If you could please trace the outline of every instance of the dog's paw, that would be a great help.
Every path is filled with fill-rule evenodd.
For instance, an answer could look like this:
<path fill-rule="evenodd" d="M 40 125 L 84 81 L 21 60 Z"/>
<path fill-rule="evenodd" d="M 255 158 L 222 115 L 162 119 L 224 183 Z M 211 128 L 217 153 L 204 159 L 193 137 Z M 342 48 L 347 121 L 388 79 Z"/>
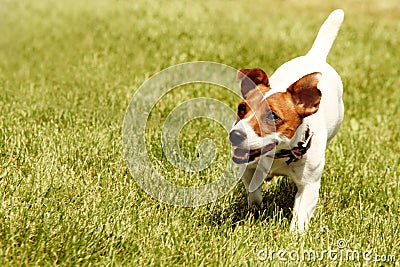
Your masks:
<path fill-rule="evenodd" d="M 298 223 L 297 219 L 293 218 L 291 222 L 290 228 L 290 232 L 293 234 L 302 234 L 306 232 L 308 228 L 308 226 L 303 223 Z"/>
<path fill-rule="evenodd" d="M 255 202 L 250 203 L 249 201 L 248 205 L 248 209 L 251 211 L 258 211 L 263 209 L 264 207 L 264 206 L 263 202 L 259 203 Z"/>

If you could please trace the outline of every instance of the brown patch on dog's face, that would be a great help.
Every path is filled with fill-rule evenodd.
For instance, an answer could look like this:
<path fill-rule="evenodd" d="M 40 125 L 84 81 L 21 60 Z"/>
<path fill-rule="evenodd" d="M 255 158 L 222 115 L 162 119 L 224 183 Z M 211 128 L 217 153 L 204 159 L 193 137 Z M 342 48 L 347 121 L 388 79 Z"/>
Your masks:
<path fill-rule="evenodd" d="M 251 109 L 257 110 L 259 105 L 262 100 L 263 96 L 266 92 L 270 90 L 268 77 L 262 69 L 256 68 L 254 69 L 240 69 L 237 75 L 237 80 L 241 82 L 241 91 L 245 101 L 241 101 L 238 106 L 238 116 L 237 121 L 246 118 L 252 114 Z"/>
<path fill-rule="evenodd" d="M 262 107 L 259 106 L 261 105 L 265 105 L 264 101 L 262 101 L 265 92 L 271 88 L 263 87 L 261 84 L 253 89 L 247 92 L 246 95 L 245 100 L 241 101 L 238 106 L 237 115 L 238 115 L 237 119 L 237 123 L 240 120 L 247 118 L 253 115 L 253 112 L 257 113 Z"/>
<path fill-rule="evenodd" d="M 290 139 L 292 138 L 298 127 L 302 122 L 302 119 L 296 111 L 296 107 L 293 101 L 291 95 L 287 92 L 282 93 L 277 93 L 272 95 L 265 100 L 261 110 L 257 112 L 255 117 L 252 120 L 253 129 L 254 129 L 258 136 L 262 137 L 270 134 L 274 132 L 277 132 L 285 136 Z M 255 124 L 259 124 L 256 126 Z"/>
<path fill-rule="evenodd" d="M 290 139 L 292 138 L 304 118 L 317 112 L 318 110 L 321 97 L 321 91 L 316 87 L 321 77 L 321 73 L 313 73 L 303 77 L 290 86 L 286 92 L 282 92 L 276 93 L 263 100 L 263 96 L 270 88 L 263 85 L 260 90 L 253 90 L 258 87 L 245 92 L 245 97 L 246 101 L 242 101 L 239 105 L 238 110 L 238 121 L 245 118 L 252 116 L 249 122 L 251 127 L 258 136 L 263 137 L 275 132 L 277 132 Z"/>

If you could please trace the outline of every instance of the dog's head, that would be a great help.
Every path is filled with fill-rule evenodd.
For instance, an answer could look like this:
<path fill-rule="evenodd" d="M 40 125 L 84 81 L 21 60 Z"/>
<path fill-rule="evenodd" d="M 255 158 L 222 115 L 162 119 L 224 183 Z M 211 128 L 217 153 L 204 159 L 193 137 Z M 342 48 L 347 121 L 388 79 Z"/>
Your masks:
<path fill-rule="evenodd" d="M 238 117 L 236 122 L 229 133 L 229 138 L 233 146 L 235 146 L 233 160 L 236 164 L 250 164 L 256 162 L 263 155 L 271 157 L 276 147 L 280 145 L 288 145 L 295 134 L 297 129 L 305 117 L 312 115 L 318 111 L 321 98 L 321 91 L 316 87 L 321 78 L 321 73 L 311 73 L 301 78 L 287 88 L 286 92 L 275 92 L 270 87 L 268 78 L 265 72 L 260 69 L 239 69 L 237 80 L 241 82 L 241 90 L 244 100 L 239 103 L 237 113 Z"/>

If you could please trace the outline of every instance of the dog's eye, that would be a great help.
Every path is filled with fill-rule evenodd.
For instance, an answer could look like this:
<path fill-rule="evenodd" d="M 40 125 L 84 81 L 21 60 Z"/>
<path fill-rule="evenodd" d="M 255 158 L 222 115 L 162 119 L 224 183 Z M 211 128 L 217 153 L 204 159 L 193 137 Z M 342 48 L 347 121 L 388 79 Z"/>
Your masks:
<path fill-rule="evenodd" d="M 271 111 L 267 111 L 266 118 L 267 120 L 271 121 L 275 121 L 280 120 L 280 117 L 275 113 Z"/>
<path fill-rule="evenodd" d="M 246 104 L 242 103 L 241 102 L 238 106 L 238 114 L 239 118 L 243 118 L 246 114 L 247 113 L 246 111 L 247 109 Z"/>

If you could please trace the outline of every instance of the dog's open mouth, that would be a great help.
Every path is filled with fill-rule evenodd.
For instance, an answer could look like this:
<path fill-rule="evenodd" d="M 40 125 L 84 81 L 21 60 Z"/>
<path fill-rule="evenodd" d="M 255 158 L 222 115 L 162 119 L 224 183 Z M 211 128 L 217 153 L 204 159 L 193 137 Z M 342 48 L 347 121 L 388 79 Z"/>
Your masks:
<path fill-rule="evenodd" d="M 277 141 L 276 143 L 272 143 L 265 146 L 259 149 L 255 149 L 251 150 L 240 148 L 235 148 L 233 154 L 232 160 L 237 164 L 241 164 L 250 163 L 254 161 L 261 156 L 274 149 L 278 144 Z"/>

